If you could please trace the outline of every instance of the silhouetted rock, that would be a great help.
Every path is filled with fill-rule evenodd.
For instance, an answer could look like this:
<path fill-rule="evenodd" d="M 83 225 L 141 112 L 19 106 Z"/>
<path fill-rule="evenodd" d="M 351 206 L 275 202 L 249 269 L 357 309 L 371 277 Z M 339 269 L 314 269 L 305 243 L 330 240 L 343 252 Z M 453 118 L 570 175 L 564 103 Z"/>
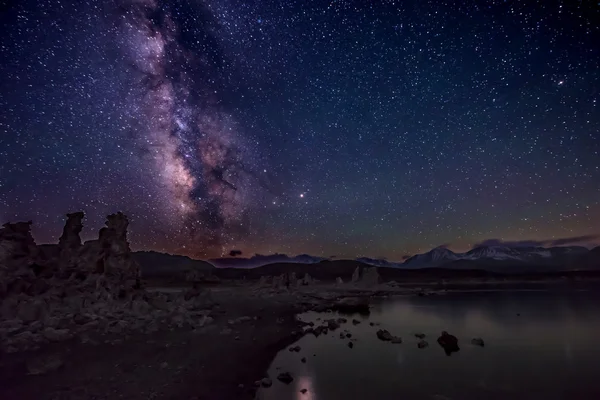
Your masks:
<path fill-rule="evenodd" d="M 475 345 L 482 347 L 484 347 L 484 340 L 481 338 L 473 338 L 471 341 L 472 344 Z"/>
<path fill-rule="evenodd" d="M 59 239 L 58 245 L 60 253 L 60 258 L 61 262 L 69 264 L 74 258 L 80 249 L 82 245 L 80 234 L 83 228 L 83 224 L 82 221 L 84 217 L 84 212 L 77 212 L 66 214 L 67 220 L 63 229 L 63 233 Z M 66 265 L 66 267 L 70 267 L 73 265 Z"/>
<path fill-rule="evenodd" d="M 352 342 L 348 342 L 348 346 L 349 348 L 353 348 L 353 346 L 354 346 Z"/>
<path fill-rule="evenodd" d="M 460 349 L 458 345 L 458 339 L 454 336 L 449 334 L 444 330 L 441 335 L 437 340 L 439 345 L 444 349 L 447 355 L 451 355 L 454 352 L 458 352 Z"/>
<path fill-rule="evenodd" d="M 428 342 L 424 340 L 420 340 L 417 344 L 418 348 L 420 348 L 420 349 L 428 347 Z"/>

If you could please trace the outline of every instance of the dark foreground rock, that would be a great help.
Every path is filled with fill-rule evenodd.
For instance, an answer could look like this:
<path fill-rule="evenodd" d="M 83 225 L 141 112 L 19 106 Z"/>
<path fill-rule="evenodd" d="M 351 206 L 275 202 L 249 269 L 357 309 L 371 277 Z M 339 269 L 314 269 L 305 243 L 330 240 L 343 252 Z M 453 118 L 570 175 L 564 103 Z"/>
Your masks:
<path fill-rule="evenodd" d="M 437 340 L 438 344 L 442 347 L 447 355 L 450 355 L 455 352 L 458 352 L 460 349 L 458 345 L 458 339 L 454 336 L 445 331 L 443 331 L 441 335 Z"/>

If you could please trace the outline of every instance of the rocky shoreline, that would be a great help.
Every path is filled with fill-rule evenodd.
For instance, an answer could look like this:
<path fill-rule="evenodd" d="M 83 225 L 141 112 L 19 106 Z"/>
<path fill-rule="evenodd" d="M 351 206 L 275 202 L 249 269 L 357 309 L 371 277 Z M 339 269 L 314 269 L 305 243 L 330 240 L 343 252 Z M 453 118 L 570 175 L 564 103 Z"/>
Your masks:
<path fill-rule="evenodd" d="M 326 285 L 316 285 L 308 275 L 299 280 L 292 273 L 240 285 L 224 283 L 206 288 L 192 279 L 189 286 L 176 291 L 146 290 L 140 276 L 140 266 L 132 259 L 127 236 L 128 218 L 121 213 L 109 215 L 96 240 L 82 242 L 79 235 L 82 229 L 83 212 L 69 214 L 58 244 L 37 246 L 31 234 L 31 222 L 6 223 L 0 231 L 0 399 L 70 399 L 109 398 L 146 399 L 159 398 L 182 399 L 206 399 L 253 398 L 256 390 L 255 382 L 261 379 L 277 352 L 300 338 L 305 332 L 296 315 L 306 310 L 345 309 L 368 310 L 368 304 L 361 300 L 341 300 L 344 290 L 333 291 Z M 377 270 L 353 275 L 353 283 L 377 284 Z"/>

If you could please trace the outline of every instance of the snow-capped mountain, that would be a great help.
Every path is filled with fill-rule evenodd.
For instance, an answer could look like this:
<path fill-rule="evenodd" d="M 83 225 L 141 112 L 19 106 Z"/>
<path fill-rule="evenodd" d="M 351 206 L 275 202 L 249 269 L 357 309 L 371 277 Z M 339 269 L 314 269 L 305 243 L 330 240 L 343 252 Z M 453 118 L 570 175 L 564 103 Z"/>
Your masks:
<path fill-rule="evenodd" d="M 546 248 L 542 247 L 520 247 L 498 246 L 479 246 L 465 253 L 455 253 L 444 247 L 438 247 L 426 253 L 416 255 L 406 260 L 402 266 L 406 268 L 423 268 L 434 267 L 487 269 L 487 265 L 495 267 L 499 265 L 528 266 L 538 266 L 543 267 L 572 265 L 576 267 L 579 260 L 590 252 L 587 248 L 579 246 L 557 247 Z"/>
<path fill-rule="evenodd" d="M 460 259 L 461 254 L 455 253 L 448 249 L 444 247 L 437 247 L 424 254 L 419 254 L 411 257 L 404 262 L 403 266 L 413 267 L 415 268 L 424 267 L 428 267 L 437 266 L 451 261 Z"/>

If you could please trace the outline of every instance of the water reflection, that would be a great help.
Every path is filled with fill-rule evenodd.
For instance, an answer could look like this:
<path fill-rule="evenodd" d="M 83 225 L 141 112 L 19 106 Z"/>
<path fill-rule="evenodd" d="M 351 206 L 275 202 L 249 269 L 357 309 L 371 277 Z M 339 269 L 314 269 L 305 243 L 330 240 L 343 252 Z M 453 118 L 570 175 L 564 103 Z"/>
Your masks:
<path fill-rule="evenodd" d="M 600 296 L 589 293 L 488 293 L 402 298 L 383 302 L 374 306 L 370 317 L 353 316 L 338 330 L 319 337 L 306 336 L 297 343 L 302 349 L 298 354 L 284 350 L 276 357 L 268 373 L 273 379 L 282 371 L 290 372 L 295 380 L 289 386 L 275 380 L 273 387 L 259 391 L 259 398 L 263 400 L 310 399 L 328 400 L 369 399 L 444 399 L 529 399 L 534 398 L 557 399 L 599 399 L 600 393 L 596 369 L 600 351 L 597 335 L 600 330 L 600 316 L 596 311 Z M 460 351 L 448 358 L 436 341 L 442 330 L 458 337 Z M 403 338 L 402 345 L 377 340 L 375 333 L 380 327 Z M 419 340 L 414 334 L 423 332 L 429 346 L 423 349 L 416 347 Z M 475 336 L 485 339 L 485 347 L 474 346 L 470 342 Z M 340 330 L 351 331 L 352 339 L 339 339 Z M 315 321 L 319 316 L 309 312 L 302 318 Z M 357 325 L 351 324 L 354 317 L 362 322 Z M 353 349 L 348 348 L 348 340 L 353 340 Z M 307 359 L 306 363 L 299 362 L 302 357 Z M 338 317 L 330 313 L 326 318 Z"/>

